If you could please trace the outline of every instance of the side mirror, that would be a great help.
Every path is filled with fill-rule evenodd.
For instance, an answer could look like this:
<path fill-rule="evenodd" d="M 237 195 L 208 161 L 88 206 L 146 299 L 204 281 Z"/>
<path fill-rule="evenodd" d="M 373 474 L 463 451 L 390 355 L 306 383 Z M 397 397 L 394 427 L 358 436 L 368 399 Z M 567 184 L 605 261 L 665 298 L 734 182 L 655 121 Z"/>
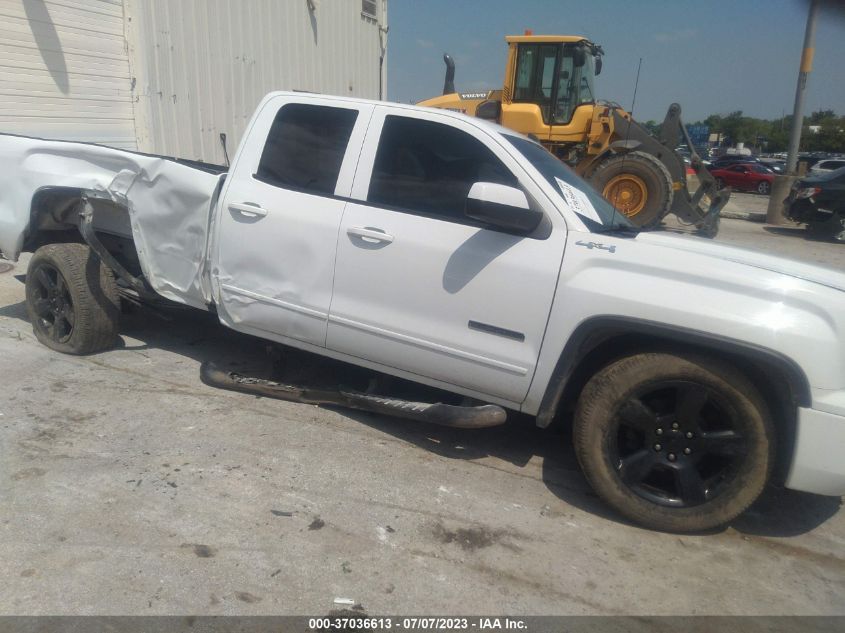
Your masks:
<path fill-rule="evenodd" d="M 501 115 L 501 102 L 497 100 L 486 100 L 478 105 L 476 111 L 476 117 L 487 120 L 498 122 Z"/>
<path fill-rule="evenodd" d="M 600 75 L 602 68 L 603 63 L 601 55 L 594 55 L 594 65 L 595 69 L 594 72 L 595 76 Z"/>
<path fill-rule="evenodd" d="M 519 189 L 495 183 L 485 182 L 477 182 L 471 187 L 466 201 L 465 216 L 497 228 L 520 233 L 529 233 L 538 227 L 543 217 L 543 212 L 530 209 L 525 193 Z"/>
<path fill-rule="evenodd" d="M 584 47 L 579 45 L 574 48 L 573 53 L 573 61 L 574 67 L 582 67 L 586 62 L 586 51 Z"/>

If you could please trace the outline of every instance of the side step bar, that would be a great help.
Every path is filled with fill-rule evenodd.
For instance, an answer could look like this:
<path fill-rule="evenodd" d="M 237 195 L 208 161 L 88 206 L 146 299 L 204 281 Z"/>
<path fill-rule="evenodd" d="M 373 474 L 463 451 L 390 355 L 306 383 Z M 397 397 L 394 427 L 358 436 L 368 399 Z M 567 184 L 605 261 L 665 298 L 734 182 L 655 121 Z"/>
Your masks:
<path fill-rule="evenodd" d="M 211 362 L 202 362 L 200 373 L 202 382 L 210 386 L 241 392 L 253 395 L 309 404 L 324 404 L 335 405 L 455 428 L 477 429 L 498 426 L 505 423 L 507 415 L 504 409 L 496 405 L 485 405 L 473 407 L 456 406 L 439 403 L 422 403 L 369 394 L 347 389 L 314 389 L 281 383 L 259 378 L 251 377 L 220 369 Z"/>

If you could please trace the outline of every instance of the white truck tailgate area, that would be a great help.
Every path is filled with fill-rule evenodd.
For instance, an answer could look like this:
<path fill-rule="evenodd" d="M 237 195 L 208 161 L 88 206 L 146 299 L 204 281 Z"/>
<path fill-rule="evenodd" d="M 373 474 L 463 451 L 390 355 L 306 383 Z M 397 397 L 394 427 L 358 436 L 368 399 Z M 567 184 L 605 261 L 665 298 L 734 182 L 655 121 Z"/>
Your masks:
<path fill-rule="evenodd" d="M 204 309 L 209 301 L 208 290 L 202 279 L 209 231 L 210 215 L 218 184 L 224 176 L 167 159 L 90 144 L 47 140 L 0 134 L 0 250 L 6 258 L 17 261 L 29 226 L 33 195 L 43 186 L 85 189 L 91 197 L 107 198 L 127 208 L 134 240 L 145 277 L 157 292 L 168 299 Z"/>

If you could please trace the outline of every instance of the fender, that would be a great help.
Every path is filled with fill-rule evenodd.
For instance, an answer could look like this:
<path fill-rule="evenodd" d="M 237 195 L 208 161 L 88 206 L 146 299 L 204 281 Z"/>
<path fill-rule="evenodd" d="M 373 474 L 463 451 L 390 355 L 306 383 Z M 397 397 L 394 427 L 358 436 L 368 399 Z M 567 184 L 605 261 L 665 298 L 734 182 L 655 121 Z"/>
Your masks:
<path fill-rule="evenodd" d="M 810 385 L 803 371 L 795 361 L 777 351 L 711 333 L 630 317 L 610 316 L 595 316 L 579 324 L 564 347 L 543 397 L 536 418 L 537 427 L 545 428 L 551 423 L 560 405 L 567 387 L 583 361 L 602 344 L 614 339 L 650 343 L 668 343 L 678 345 L 683 349 L 717 353 L 744 359 L 760 367 L 774 369 L 785 379 L 790 389 L 792 402 L 798 406 L 808 407 L 811 403 Z"/>

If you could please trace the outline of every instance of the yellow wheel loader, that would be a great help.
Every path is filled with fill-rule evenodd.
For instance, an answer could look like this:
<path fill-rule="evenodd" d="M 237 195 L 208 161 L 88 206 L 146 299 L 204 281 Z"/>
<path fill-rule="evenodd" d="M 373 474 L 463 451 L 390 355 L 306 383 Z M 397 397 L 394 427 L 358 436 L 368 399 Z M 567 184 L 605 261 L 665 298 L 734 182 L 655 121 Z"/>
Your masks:
<path fill-rule="evenodd" d="M 703 165 L 680 118 L 681 109 L 678 104 L 671 104 L 662 126 L 660 138 L 655 138 L 618 104 L 596 100 L 593 78 L 601 72 L 603 51 L 601 47 L 580 36 L 551 36 L 527 34 L 523 36 L 506 36 L 509 52 L 503 89 L 486 92 L 457 93 L 454 86 L 454 61 L 444 54 L 447 69 L 443 95 L 421 102 L 417 105 L 448 109 L 495 121 L 518 132 L 534 137 L 559 159 L 570 165 L 632 222 L 645 229 L 657 227 L 668 213 L 674 213 L 682 222 L 694 225 L 704 236 L 713 237 L 718 232 L 719 214 L 729 197 L 729 190 L 719 190 L 715 180 Z M 685 142 L 691 151 L 691 164 L 700 184 L 694 195 L 688 190 L 686 165 L 673 149 Z"/>

